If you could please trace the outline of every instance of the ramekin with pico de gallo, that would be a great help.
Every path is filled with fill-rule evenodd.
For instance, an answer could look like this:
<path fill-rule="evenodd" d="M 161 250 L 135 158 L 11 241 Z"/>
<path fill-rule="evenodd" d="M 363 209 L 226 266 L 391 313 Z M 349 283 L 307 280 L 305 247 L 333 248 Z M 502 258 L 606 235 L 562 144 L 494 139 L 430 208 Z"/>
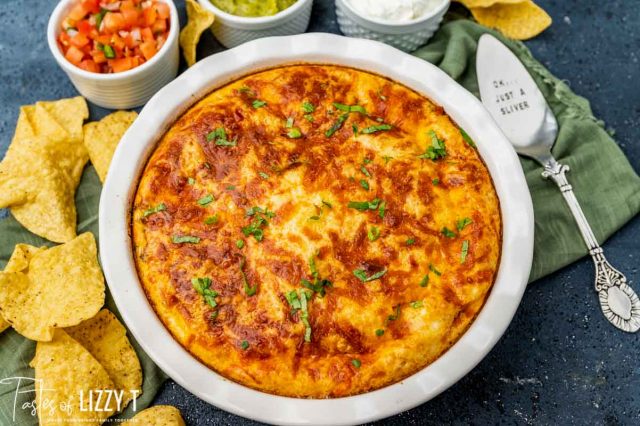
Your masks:
<path fill-rule="evenodd" d="M 179 60 L 178 34 L 179 24 L 176 8 L 171 0 L 62 0 L 51 15 L 48 31 L 49 46 L 55 58 L 80 93 L 96 104 L 110 108 L 129 108 L 143 104 L 158 90 L 176 77 Z"/>

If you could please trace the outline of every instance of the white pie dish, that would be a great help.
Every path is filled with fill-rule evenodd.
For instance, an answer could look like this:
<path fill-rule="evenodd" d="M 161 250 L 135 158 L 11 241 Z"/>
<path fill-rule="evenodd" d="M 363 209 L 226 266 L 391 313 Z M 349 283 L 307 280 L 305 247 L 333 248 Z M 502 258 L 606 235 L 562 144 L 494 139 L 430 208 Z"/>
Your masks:
<path fill-rule="evenodd" d="M 107 282 L 121 314 L 133 335 L 153 360 L 178 383 L 200 398 L 226 411 L 266 423 L 288 425 L 336 425 L 364 423 L 393 415 L 428 401 L 456 382 L 485 357 L 506 330 L 519 304 L 527 283 L 532 261 L 534 228 L 532 203 L 517 155 L 479 101 L 435 66 L 381 43 L 326 34 L 307 34 L 296 36 L 260 39 L 202 60 L 163 89 L 151 99 L 122 140 L 115 154 L 102 194 L 99 213 L 101 258 Z M 323 63 L 349 66 L 386 76 L 423 94 L 441 106 L 475 140 L 491 174 L 500 200 L 503 223 L 503 241 L 501 262 L 495 284 L 483 309 L 460 340 L 432 364 L 403 381 L 372 392 L 344 398 L 317 400 L 286 398 L 257 391 L 225 379 L 190 355 L 167 331 L 148 302 L 137 276 L 129 233 L 131 201 L 141 172 L 157 141 L 180 115 L 210 91 L 237 78 L 266 68 L 293 63 Z"/>

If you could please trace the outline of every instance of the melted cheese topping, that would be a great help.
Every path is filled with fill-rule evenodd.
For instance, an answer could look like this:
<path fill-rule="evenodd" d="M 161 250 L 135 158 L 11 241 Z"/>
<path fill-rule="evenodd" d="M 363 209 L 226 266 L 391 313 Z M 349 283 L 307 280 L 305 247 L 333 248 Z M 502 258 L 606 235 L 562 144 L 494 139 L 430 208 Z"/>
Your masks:
<path fill-rule="evenodd" d="M 274 69 L 254 74 L 214 91 L 184 114 L 163 137 L 144 170 L 134 202 L 132 218 L 133 243 L 139 275 L 147 295 L 162 322 L 185 348 L 220 375 L 255 389 L 286 396 L 320 398 L 359 394 L 397 382 L 430 364 L 461 336 L 482 306 L 494 280 L 500 256 L 501 226 L 498 200 L 489 174 L 473 145 L 439 106 L 400 84 L 369 73 L 341 67 L 303 65 Z"/>

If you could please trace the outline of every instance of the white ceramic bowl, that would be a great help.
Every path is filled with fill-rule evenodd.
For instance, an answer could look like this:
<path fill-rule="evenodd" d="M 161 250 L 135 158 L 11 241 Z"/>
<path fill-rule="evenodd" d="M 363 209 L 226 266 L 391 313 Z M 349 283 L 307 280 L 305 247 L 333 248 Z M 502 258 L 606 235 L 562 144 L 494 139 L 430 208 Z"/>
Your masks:
<path fill-rule="evenodd" d="M 135 68 L 121 73 L 106 74 L 94 73 L 83 70 L 70 63 L 64 56 L 56 41 L 61 29 L 61 22 L 69 11 L 78 0 L 61 0 L 53 12 L 49 20 L 47 35 L 49 47 L 54 57 L 80 94 L 96 105 L 112 109 L 128 109 L 143 105 L 159 90 L 176 77 L 179 64 L 179 52 L 178 37 L 180 29 L 178 14 L 175 6 L 172 0 L 160 0 L 169 5 L 171 11 L 169 36 L 162 48 L 150 60 Z"/>
<path fill-rule="evenodd" d="M 99 214 L 100 248 L 101 260 L 110 290 L 129 329 L 150 357 L 179 384 L 197 396 L 224 410 L 255 420 L 282 425 L 342 425 L 369 422 L 412 408 L 438 395 L 470 371 L 494 346 L 509 324 L 518 306 L 527 283 L 532 261 L 534 223 L 531 199 L 517 155 L 482 105 L 476 98 L 435 66 L 381 43 L 326 34 L 306 34 L 297 36 L 260 39 L 206 58 L 189 69 L 150 100 L 118 146 L 102 193 Z M 503 221 L 503 241 L 501 261 L 495 283 L 485 305 L 469 329 L 451 348 L 432 364 L 403 381 L 366 394 L 343 398 L 316 400 L 287 398 L 259 392 L 223 378 L 190 355 L 167 331 L 151 307 L 139 282 L 132 253 L 132 244 L 129 234 L 132 201 L 141 172 L 157 141 L 182 113 L 209 92 L 240 77 L 264 69 L 294 63 L 322 63 L 343 65 L 373 72 L 404 84 L 428 97 L 441 106 L 475 141 L 493 179 L 500 202 Z"/>
<path fill-rule="evenodd" d="M 228 48 L 232 48 L 248 41 L 266 37 L 292 35 L 304 33 L 308 27 L 309 23 L 313 0 L 299 0 L 291 6 L 275 15 L 264 17 L 242 17 L 227 13 L 214 6 L 209 0 L 198 0 L 201 6 L 215 14 L 215 19 L 211 29 L 214 35 L 222 45 Z"/>
<path fill-rule="evenodd" d="M 410 52 L 425 44 L 434 34 L 448 9 L 450 5 L 450 0 L 442 0 L 441 5 L 428 14 L 413 21 L 404 23 L 398 23 L 386 20 L 375 19 L 364 16 L 354 9 L 348 0 L 335 0 L 337 18 L 341 31 L 349 37 L 364 38 L 383 42 L 406 52 Z"/>

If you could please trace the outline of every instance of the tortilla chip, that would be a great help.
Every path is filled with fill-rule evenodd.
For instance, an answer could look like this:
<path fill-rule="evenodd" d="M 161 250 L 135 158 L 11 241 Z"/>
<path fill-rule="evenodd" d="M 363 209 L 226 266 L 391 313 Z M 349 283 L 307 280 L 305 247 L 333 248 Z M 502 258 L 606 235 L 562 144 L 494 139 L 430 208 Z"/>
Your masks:
<path fill-rule="evenodd" d="M 27 270 L 19 272 L 0 272 L 0 312 L 16 331 L 31 340 L 50 341 L 53 337 L 56 328 L 70 327 L 94 316 L 104 304 L 105 292 L 104 278 L 97 260 L 97 252 L 95 240 L 91 233 L 84 233 L 68 243 L 38 252 L 31 259 Z"/>
<path fill-rule="evenodd" d="M 26 244 L 18 244 L 14 247 L 14 251 L 5 267 L 4 272 L 24 272 L 29 268 L 29 264 L 33 256 L 47 249 L 44 247 L 37 247 Z"/>
<path fill-rule="evenodd" d="M 513 4 L 499 3 L 489 7 L 470 8 L 471 12 L 475 19 L 481 24 L 498 30 L 508 37 L 519 40 L 525 40 L 534 37 L 539 34 L 551 25 L 552 21 L 551 17 L 541 8 L 531 1 L 528 0 Z"/>
<path fill-rule="evenodd" d="M 114 397 L 107 401 L 106 395 L 101 395 L 98 390 L 114 390 L 114 385 L 107 372 L 99 362 L 80 344 L 62 330 L 56 330 L 53 339 L 49 342 L 39 342 L 36 347 L 36 355 L 29 365 L 35 369 L 37 411 L 40 425 L 56 425 L 78 423 L 85 425 L 100 425 L 115 412 L 116 404 Z M 103 409 L 106 411 L 100 411 L 95 408 Z M 89 406 L 95 409 L 90 410 Z"/>
<path fill-rule="evenodd" d="M 40 102 L 35 105 L 22 107 L 13 139 L 5 157 L 0 164 L 0 208 L 9 207 L 15 218 L 31 232 L 54 242 L 68 242 L 76 236 L 76 215 L 74 195 L 88 157 L 82 136 L 82 121 L 88 117 L 88 109 L 84 99 L 80 97 L 52 102 Z"/>
<path fill-rule="evenodd" d="M 89 123 L 84 126 L 84 143 L 88 151 L 90 160 L 94 166 L 101 181 L 104 183 L 115 150 L 121 138 L 136 118 L 138 114 L 132 111 L 118 111 L 103 118 L 101 121 Z"/>
<path fill-rule="evenodd" d="M 488 7 L 492 6 L 496 4 L 511 4 L 520 3 L 527 0 L 454 0 L 459 3 L 460 3 L 469 9 L 473 8 L 482 7 Z"/>
<path fill-rule="evenodd" d="M 124 423 L 125 425 L 164 426 L 185 426 L 185 423 L 181 416 L 180 412 L 176 407 L 163 405 L 159 405 L 148 408 L 135 415 L 132 419 Z"/>
<path fill-rule="evenodd" d="M 32 257 L 36 254 L 46 249 L 46 247 L 36 247 L 26 244 L 17 244 L 15 247 L 10 259 L 5 267 L 4 272 L 22 272 L 28 269 L 29 263 Z M 0 314 L 0 333 L 10 327 L 10 325 Z"/>
<path fill-rule="evenodd" d="M 186 0 L 186 6 L 188 22 L 181 32 L 179 40 L 183 55 L 189 67 L 196 63 L 196 48 L 202 34 L 206 30 L 213 24 L 215 17 L 212 13 L 204 9 L 194 0 Z"/>
<path fill-rule="evenodd" d="M 142 393 L 142 372 L 139 360 L 126 335 L 126 330 L 113 313 L 106 309 L 102 309 L 96 316 L 85 321 L 77 326 L 65 329 L 68 334 L 77 341 L 95 357 L 105 369 L 114 383 L 117 390 L 125 391 L 120 409 L 124 409 L 130 401 Z"/>

